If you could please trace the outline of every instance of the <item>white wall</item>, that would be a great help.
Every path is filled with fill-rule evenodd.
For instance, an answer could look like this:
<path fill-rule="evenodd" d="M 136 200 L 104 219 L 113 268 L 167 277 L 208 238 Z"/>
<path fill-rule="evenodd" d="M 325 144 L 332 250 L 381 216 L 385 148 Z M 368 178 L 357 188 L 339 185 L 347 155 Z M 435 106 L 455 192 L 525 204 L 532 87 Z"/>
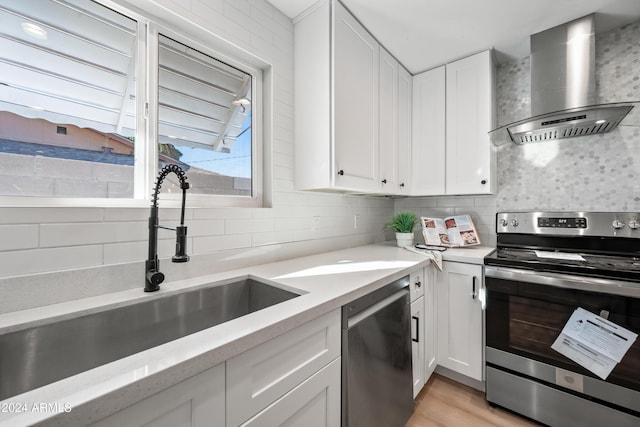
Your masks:
<path fill-rule="evenodd" d="M 188 209 L 186 219 L 189 230 L 188 251 L 193 258 L 188 264 L 174 264 L 164 260 L 162 269 L 169 280 L 329 250 L 372 243 L 384 239 L 383 225 L 393 210 L 393 202 L 389 199 L 296 192 L 293 181 L 293 22 L 263 0 L 156 0 L 159 4 L 228 40 L 273 65 L 273 208 L 248 208 Z M 143 263 L 147 255 L 147 208 L 72 207 L 56 208 L 1 207 L 0 212 L 0 294 L 3 300 L 0 312 L 25 308 L 31 305 L 47 304 L 117 290 L 143 286 Z M 162 259 L 172 254 L 174 243 L 170 232 L 162 232 L 159 252 Z M 177 209 L 161 209 L 161 220 L 171 225 L 179 218 Z M 358 225 L 354 229 L 354 215 L 358 215 Z"/>

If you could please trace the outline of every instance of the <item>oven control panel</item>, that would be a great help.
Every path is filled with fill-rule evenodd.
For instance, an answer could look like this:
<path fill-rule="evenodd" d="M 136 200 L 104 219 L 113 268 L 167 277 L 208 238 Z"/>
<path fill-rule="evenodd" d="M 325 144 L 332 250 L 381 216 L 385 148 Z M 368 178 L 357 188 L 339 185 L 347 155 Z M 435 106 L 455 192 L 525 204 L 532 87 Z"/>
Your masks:
<path fill-rule="evenodd" d="M 581 217 L 566 218 L 550 217 L 537 217 L 537 224 L 539 228 L 543 228 L 547 227 L 552 228 L 587 228 L 587 218 Z"/>
<path fill-rule="evenodd" d="M 496 221 L 496 233 L 536 234 L 578 236 L 624 237 L 640 239 L 640 213 L 628 212 L 502 212 L 497 214 Z"/>

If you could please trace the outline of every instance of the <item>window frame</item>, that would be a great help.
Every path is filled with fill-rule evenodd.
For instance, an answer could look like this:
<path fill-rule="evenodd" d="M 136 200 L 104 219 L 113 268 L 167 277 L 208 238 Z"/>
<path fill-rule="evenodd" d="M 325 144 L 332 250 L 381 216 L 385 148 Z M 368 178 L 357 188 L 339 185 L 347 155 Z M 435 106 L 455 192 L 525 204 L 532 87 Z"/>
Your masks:
<path fill-rule="evenodd" d="M 272 65 L 199 25 L 160 6 L 147 0 L 137 0 L 135 4 L 130 4 L 125 0 L 91 0 L 137 21 L 136 96 L 136 141 L 134 145 L 134 190 L 132 198 L 116 198 L 13 196 L 0 196 L 0 207 L 122 207 L 127 208 L 148 207 L 158 171 L 158 82 L 159 34 L 166 36 L 251 75 L 252 106 L 251 149 L 252 157 L 251 196 L 233 195 L 187 194 L 187 207 L 194 208 L 241 207 L 268 207 L 270 203 L 270 181 L 271 173 L 266 154 L 270 152 L 271 139 L 265 119 L 272 115 L 271 100 L 265 95 L 270 93 L 272 70 Z M 180 194 L 161 193 L 161 204 L 167 207 L 180 207 Z"/>

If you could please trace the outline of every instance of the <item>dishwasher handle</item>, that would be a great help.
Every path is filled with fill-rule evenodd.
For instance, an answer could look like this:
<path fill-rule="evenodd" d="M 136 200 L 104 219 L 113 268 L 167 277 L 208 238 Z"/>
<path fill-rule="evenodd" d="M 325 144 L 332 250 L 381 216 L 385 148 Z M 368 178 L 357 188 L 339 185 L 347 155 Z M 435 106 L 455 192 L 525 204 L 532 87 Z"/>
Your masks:
<path fill-rule="evenodd" d="M 369 307 L 353 316 L 348 318 L 347 327 L 349 330 L 363 320 L 377 312 L 392 304 L 400 298 L 407 297 L 408 301 L 409 290 L 405 288 L 373 304 Z"/>

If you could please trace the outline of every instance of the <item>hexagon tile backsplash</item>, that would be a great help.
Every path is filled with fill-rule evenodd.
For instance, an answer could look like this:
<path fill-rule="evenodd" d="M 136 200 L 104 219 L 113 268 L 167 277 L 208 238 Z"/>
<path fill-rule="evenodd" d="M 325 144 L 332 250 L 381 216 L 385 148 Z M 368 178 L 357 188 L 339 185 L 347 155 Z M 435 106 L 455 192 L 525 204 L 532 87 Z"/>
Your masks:
<path fill-rule="evenodd" d="M 640 126 L 620 126 L 615 130 L 605 134 L 521 145 L 509 144 L 498 147 L 498 193 L 496 199 L 497 211 L 522 210 L 633 211 L 640 212 Z M 640 101 L 640 21 L 596 36 L 596 85 L 599 102 Z M 498 124 L 503 125 L 530 116 L 530 76 L 529 57 L 498 66 L 497 78 Z"/>

